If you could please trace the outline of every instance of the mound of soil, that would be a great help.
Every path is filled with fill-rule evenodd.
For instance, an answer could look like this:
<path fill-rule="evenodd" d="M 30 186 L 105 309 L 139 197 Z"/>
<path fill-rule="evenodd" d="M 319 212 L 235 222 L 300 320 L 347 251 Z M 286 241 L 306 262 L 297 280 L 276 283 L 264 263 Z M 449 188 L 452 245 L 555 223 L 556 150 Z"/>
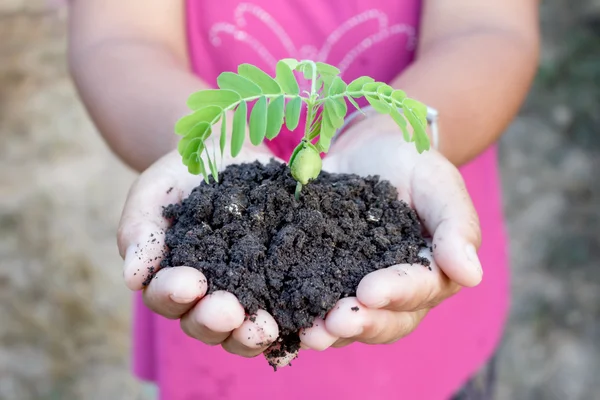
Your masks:
<path fill-rule="evenodd" d="M 235 294 L 250 316 L 259 309 L 267 310 L 280 326 L 280 352 L 296 351 L 299 346 L 299 329 L 311 326 L 316 317 L 323 318 L 339 299 L 354 295 L 359 281 L 370 272 L 399 263 L 430 265 L 418 253 L 426 244 L 417 215 L 407 204 L 397 199 L 397 191 L 391 184 L 376 177 L 363 178 L 356 175 L 322 173 L 317 180 L 304 187 L 298 201 L 293 198 L 296 184 L 285 164 L 273 161 L 267 165 L 258 163 L 234 165 L 221 172 L 220 183 L 202 183 L 180 204 L 174 204 L 165 208 L 164 215 L 173 221 L 166 233 L 166 243 L 169 250 L 161 267 L 189 266 L 199 269 L 208 278 L 209 292 L 225 290 Z"/>

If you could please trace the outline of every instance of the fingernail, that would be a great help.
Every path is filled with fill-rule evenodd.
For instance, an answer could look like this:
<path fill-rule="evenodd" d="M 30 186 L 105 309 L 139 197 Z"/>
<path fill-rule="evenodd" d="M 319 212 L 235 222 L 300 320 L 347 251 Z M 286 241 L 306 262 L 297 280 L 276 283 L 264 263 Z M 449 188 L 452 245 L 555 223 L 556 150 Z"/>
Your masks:
<path fill-rule="evenodd" d="M 472 244 L 468 244 L 466 247 L 466 252 L 467 258 L 470 262 L 471 263 L 471 267 L 477 271 L 480 275 L 483 275 L 483 273 L 481 265 L 475 246 Z"/>
<path fill-rule="evenodd" d="M 139 290 L 140 280 L 138 275 L 136 269 L 135 261 L 138 256 L 137 251 L 137 245 L 132 245 L 127 248 L 124 259 L 123 268 L 123 278 L 127 287 L 131 290 Z"/>
<path fill-rule="evenodd" d="M 364 330 L 364 324 L 361 320 L 361 322 L 357 327 L 356 325 L 355 329 L 350 332 L 348 337 L 354 337 L 358 336 L 362 334 Z"/>
<path fill-rule="evenodd" d="M 127 270 L 127 268 L 134 260 L 136 256 L 137 245 L 131 245 L 127 248 L 124 260 L 124 270 Z"/>
<path fill-rule="evenodd" d="M 369 308 L 378 309 L 388 306 L 390 302 L 390 298 L 386 295 L 387 296 L 381 299 L 381 300 L 377 302 L 372 304 L 367 304 L 371 307 Z"/>
<path fill-rule="evenodd" d="M 192 302 L 198 298 L 195 296 L 191 296 L 179 295 L 175 293 L 173 293 L 169 295 L 169 298 L 176 303 L 181 304 L 187 304 Z"/>

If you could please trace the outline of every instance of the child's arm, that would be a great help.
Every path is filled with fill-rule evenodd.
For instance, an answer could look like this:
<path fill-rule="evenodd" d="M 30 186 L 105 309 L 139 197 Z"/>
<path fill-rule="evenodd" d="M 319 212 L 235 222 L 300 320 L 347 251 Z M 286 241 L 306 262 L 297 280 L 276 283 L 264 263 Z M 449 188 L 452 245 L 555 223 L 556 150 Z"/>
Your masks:
<path fill-rule="evenodd" d="M 189 70 L 186 52 L 184 9 L 183 0 L 70 0 L 69 64 L 78 89 L 84 103 L 94 122 L 113 151 L 134 169 L 141 171 L 176 146 L 176 137 L 173 132 L 174 123 L 187 111 L 186 100 L 190 93 L 205 88 L 206 84 L 194 76 Z"/>
<path fill-rule="evenodd" d="M 393 82 L 392 86 L 406 91 L 411 96 L 440 111 L 440 150 L 454 164 L 461 165 L 471 160 L 497 140 L 518 111 L 529 89 L 537 67 L 539 44 L 538 19 L 538 0 L 499 0 L 489 1 L 473 0 L 437 1 L 425 0 L 417 60 Z"/>

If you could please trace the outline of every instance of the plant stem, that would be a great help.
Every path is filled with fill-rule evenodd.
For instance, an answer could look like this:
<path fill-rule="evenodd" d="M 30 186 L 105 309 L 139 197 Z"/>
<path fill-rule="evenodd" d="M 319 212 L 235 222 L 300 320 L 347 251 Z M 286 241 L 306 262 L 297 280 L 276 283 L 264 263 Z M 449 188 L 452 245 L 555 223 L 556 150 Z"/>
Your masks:
<path fill-rule="evenodd" d="M 300 193 L 302 189 L 303 185 L 299 182 L 297 182 L 295 193 L 295 198 L 298 202 L 300 194 Z"/>
<path fill-rule="evenodd" d="M 313 121 L 315 116 L 314 113 L 314 107 L 311 101 L 309 99 L 307 102 L 307 112 L 305 128 L 304 139 L 309 139 L 310 137 L 311 130 Z"/>
<path fill-rule="evenodd" d="M 301 63 L 305 63 L 311 66 L 312 70 L 311 89 L 310 97 L 312 98 L 317 95 L 316 90 L 317 71 L 317 67 L 315 62 L 311 60 L 305 60 Z"/>
<path fill-rule="evenodd" d="M 315 116 L 315 107 L 318 96 L 316 88 L 317 74 L 317 67 L 315 62 L 310 60 L 306 60 L 301 62 L 309 65 L 312 69 L 311 87 L 311 91 L 308 99 L 307 100 L 307 115 L 305 127 L 305 133 L 304 135 L 305 139 L 309 139 L 313 123 Z"/>

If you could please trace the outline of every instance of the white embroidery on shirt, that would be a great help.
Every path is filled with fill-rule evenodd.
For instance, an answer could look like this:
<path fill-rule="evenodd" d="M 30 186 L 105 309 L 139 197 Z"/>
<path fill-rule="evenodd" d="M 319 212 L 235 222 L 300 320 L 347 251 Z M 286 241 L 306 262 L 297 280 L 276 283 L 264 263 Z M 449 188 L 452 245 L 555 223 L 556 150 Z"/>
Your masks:
<path fill-rule="evenodd" d="M 416 35 L 414 27 L 403 23 L 389 25 L 389 18 L 384 12 L 374 9 L 366 11 L 352 17 L 343 23 L 328 36 L 320 49 L 312 45 L 302 45 L 299 49 L 294 43 L 283 27 L 267 12 L 259 6 L 249 3 L 240 3 L 234 12 L 235 24 L 221 22 L 214 24 L 209 33 L 209 37 L 213 46 L 217 47 L 222 44 L 220 34 L 227 34 L 237 40 L 247 44 L 260 56 L 262 60 L 274 69 L 277 59 L 261 42 L 242 29 L 246 27 L 246 13 L 254 16 L 266 25 L 280 41 L 288 54 L 284 57 L 300 59 L 310 59 L 316 61 L 332 63 L 328 59 L 332 49 L 346 34 L 356 27 L 368 21 L 374 20 L 378 21 L 378 31 L 365 38 L 343 56 L 336 66 L 340 69 L 342 74 L 351 66 L 362 53 L 374 45 L 394 36 L 403 34 L 407 36 L 406 51 L 413 51 L 416 45 Z"/>
<path fill-rule="evenodd" d="M 260 20 L 273 31 L 280 40 L 290 55 L 291 54 L 296 54 L 297 52 L 295 45 L 283 27 L 265 11 L 261 7 L 246 3 L 242 3 L 234 10 L 236 23 L 240 27 L 246 27 L 246 21 L 244 15 L 246 13 L 252 14 Z"/>

